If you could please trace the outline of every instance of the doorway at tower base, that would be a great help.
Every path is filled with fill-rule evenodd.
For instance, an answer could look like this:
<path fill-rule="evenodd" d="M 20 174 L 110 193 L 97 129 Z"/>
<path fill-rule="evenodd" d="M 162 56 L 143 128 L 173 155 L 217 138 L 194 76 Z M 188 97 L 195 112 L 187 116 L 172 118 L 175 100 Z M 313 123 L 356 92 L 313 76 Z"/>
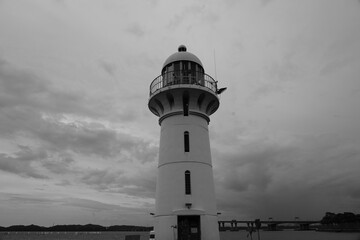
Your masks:
<path fill-rule="evenodd" d="M 178 239 L 184 239 L 199 240 L 201 239 L 200 230 L 200 216 L 198 215 L 181 215 L 183 216 L 178 216 L 178 224 L 177 229 L 178 227 Z"/>
<path fill-rule="evenodd" d="M 168 216 L 156 216 L 155 226 L 156 238 L 158 240 L 219 240 L 218 220 L 217 216 L 207 215 L 172 215 Z"/>

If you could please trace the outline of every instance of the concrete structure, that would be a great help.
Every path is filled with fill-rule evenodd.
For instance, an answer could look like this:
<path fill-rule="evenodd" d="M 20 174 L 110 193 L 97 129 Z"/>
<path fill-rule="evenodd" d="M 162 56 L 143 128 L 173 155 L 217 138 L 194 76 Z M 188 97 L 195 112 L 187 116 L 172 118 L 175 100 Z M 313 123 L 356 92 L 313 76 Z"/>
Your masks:
<path fill-rule="evenodd" d="M 209 118 L 219 107 L 218 95 L 223 89 L 218 90 L 216 81 L 205 73 L 201 61 L 193 54 L 187 52 L 186 47 L 181 45 L 176 53 L 172 54 L 164 63 L 160 76 L 154 79 L 150 86 L 150 96 L 148 104 L 150 111 L 158 117 L 161 128 L 158 173 L 156 194 L 155 232 L 157 240 L 169 240 L 173 239 L 184 240 L 219 240 L 218 222 L 210 147 L 208 128 Z"/>

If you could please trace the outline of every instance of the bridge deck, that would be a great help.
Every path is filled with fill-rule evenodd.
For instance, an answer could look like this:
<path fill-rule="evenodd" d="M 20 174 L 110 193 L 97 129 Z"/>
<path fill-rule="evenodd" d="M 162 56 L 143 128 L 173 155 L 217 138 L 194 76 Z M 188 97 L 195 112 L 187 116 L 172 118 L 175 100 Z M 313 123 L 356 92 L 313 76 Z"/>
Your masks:
<path fill-rule="evenodd" d="M 320 223 L 320 219 L 319 221 L 309 220 L 270 220 L 266 220 L 264 221 L 259 221 L 263 224 L 282 224 L 286 223 L 299 224 L 311 224 Z M 238 223 L 248 223 L 255 222 L 252 220 L 231 220 L 229 221 L 217 221 L 220 223 L 227 223 L 231 224 Z"/>

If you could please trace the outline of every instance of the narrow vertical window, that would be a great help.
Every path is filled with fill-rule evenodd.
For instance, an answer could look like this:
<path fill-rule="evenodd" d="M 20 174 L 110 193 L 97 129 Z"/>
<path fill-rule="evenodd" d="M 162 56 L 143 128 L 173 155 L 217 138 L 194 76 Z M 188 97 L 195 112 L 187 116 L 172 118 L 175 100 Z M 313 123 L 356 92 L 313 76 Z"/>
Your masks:
<path fill-rule="evenodd" d="M 184 133 L 184 150 L 185 152 L 189 152 L 190 148 L 189 143 L 189 133 L 190 132 L 186 131 Z"/>
<path fill-rule="evenodd" d="M 188 170 L 186 171 L 185 172 L 185 193 L 186 195 L 190 195 L 191 193 L 191 180 L 190 171 Z"/>
<path fill-rule="evenodd" d="M 183 95 L 183 112 L 184 116 L 188 116 L 189 112 L 189 97 L 188 92 L 184 92 Z"/>

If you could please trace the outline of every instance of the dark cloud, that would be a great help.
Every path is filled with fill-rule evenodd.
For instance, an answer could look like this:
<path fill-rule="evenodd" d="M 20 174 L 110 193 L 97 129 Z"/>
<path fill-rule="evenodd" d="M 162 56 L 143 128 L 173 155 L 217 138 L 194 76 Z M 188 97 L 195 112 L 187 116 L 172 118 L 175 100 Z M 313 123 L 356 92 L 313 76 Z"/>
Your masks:
<path fill-rule="evenodd" d="M 20 69 L 0 58 L 0 123 L 1 138 L 5 140 L 12 139 L 16 141 L 20 137 L 24 140 L 31 140 L 31 146 L 18 146 L 18 151 L 10 153 L 0 153 L 0 169 L 26 178 L 49 179 L 55 180 L 57 186 L 73 187 L 77 184 L 82 183 L 98 191 L 105 192 L 119 193 L 136 197 L 154 198 L 155 186 L 155 171 L 139 171 L 141 174 L 133 175 L 132 163 L 139 167 L 153 165 L 157 161 L 158 148 L 149 141 L 131 135 L 106 126 L 101 121 L 101 116 L 105 115 L 110 118 L 109 112 L 115 116 L 117 121 L 132 121 L 135 117 L 131 110 L 117 113 L 111 110 L 112 103 L 110 99 L 102 99 L 98 102 L 81 93 L 56 87 L 49 81 L 29 70 Z M 63 204 L 68 205 L 75 205 L 98 209 L 107 208 L 107 206 L 95 203 L 72 199 Z M 92 159 L 96 158 L 104 162 L 103 167 L 96 169 L 81 166 L 81 160 L 85 158 Z M 110 74 L 115 74 L 116 69 L 104 62 L 101 67 Z M 123 168 L 121 163 L 127 162 L 130 169 Z M 116 167 L 108 168 L 112 164 L 116 164 Z"/>
<path fill-rule="evenodd" d="M 14 173 L 24 177 L 29 177 L 36 178 L 45 179 L 48 177 L 38 172 L 35 166 L 33 166 L 34 162 L 40 161 L 48 157 L 46 151 L 36 151 L 26 146 L 19 145 L 19 151 L 14 153 L 10 155 L 11 154 L 0 153 L 0 169 L 3 171 Z"/>
<path fill-rule="evenodd" d="M 34 135 L 43 141 L 46 146 L 50 149 L 61 152 L 63 151 L 70 150 L 77 153 L 88 155 L 95 155 L 107 158 L 116 156 L 123 149 L 127 149 L 133 142 L 128 140 L 128 136 L 118 137 L 115 131 L 108 129 L 103 128 L 105 127 L 96 128 L 89 126 L 78 126 L 70 124 L 66 124 L 57 122 L 44 122 L 43 128 L 33 131 Z"/>
<path fill-rule="evenodd" d="M 67 179 L 62 179 L 60 182 L 56 183 L 55 184 L 55 185 L 60 186 L 69 186 L 73 184 L 74 183 Z"/>
<path fill-rule="evenodd" d="M 124 173 L 122 170 L 110 170 L 102 169 L 100 170 L 97 169 L 93 170 L 87 171 L 81 179 L 82 182 L 95 187 L 97 189 L 101 190 L 105 190 L 114 188 L 118 185 L 121 184 L 119 180 Z"/>
<path fill-rule="evenodd" d="M 20 68 L 0 57 L 0 108 L 3 113 L 0 117 L 1 122 L 0 131 L 10 132 L 15 129 L 17 129 L 34 124 L 45 114 L 55 115 L 61 119 L 62 115 L 69 114 L 77 116 L 83 116 L 97 119 L 102 118 L 116 118 L 116 120 L 131 121 L 135 119 L 136 115 L 131 111 L 121 111 L 124 107 L 115 105 L 119 99 L 114 99 L 109 96 L 100 96 L 90 95 L 82 90 L 75 90 L 69 86 L 62 85 L 61 83 L 56 85 L 51 82 L 51 80 L 37 74 L 30 70 Z M 115 65 L 108 62 L 100 62 L 100 66 L 111 75 L 115 74 Z M 28 119 L 30 119 L 30 123 L 22 122 Z M 14 125 L 14 120 L 20 125 Z"/>
<path fill-rule="evenodd" d="M 262 141 L 253 142 L 245 145 L 241 144 L 230 153 L 220 153 L 221 164 L 215 168 L 215 180 L 219 209 L 230 215 L 246 216 L 250 218 L 259 217 L 265 218 L 269 217 L 286 218 L 297 216 L 304 218 L 317 216 L 321 218 L 326 211 L 340 212 L 345 211 L 353 211 L 357 206 L 355 199 L 351 205 L 346 199 L 352 198 L 357 199 L 359 193 L 357 183 L 360 179 L 356 171 L 360 166 L 359 162 L 360 152 L 353 143 L 345 140 L 338 136 L 328 134 L 319 136 L 300 136 L 291 144 L 278 144 Z M 219 154 L 215 150 L 215 158 Z"/>
<path fill-rule="evenodd" d="M 68 90 L 63 90 L 56 87 L 50 81 L 39 76 L 32 71 L 18 68 L 3 59 L 0 63 L 0 96 L 1 108 L 7 110 L 15 108 L 24 109 L 30 109 L 39 112 L 54 112 L 73 113 L 84 112 L 90 113 L 93 112 L 84 105 L 86 98 L 83 93 L 77 92 L 67 89 Z"/>
<path fill-rule="evenodd" d="M 84 114 L 92 116 L 96 115 L 94 111 L 89 108 L 86 103 L 86 98 L 83 94 L 69 90 L 61 90 L 52 85 L 50 81 L 42 78 L 30 71 L 17 68 L 3 59 L 0 63 L 0 109 L 2 114 L 0 114 L 0 133 L 7 137 L 12 137 L 18 133 L 23 132 L 28 132 L 32 133 L 43 130 L 50 127 L 43 118 L 44 114 L 52 114 L 60 117 L 64 114 Z"/>
<path fill-rule="evenodd" d="M 64 174 L 72 172 L 74 172 L 74 170 L 72 167 L 72 163 L 76 162 L 75 161 L 70 154 L 66 153 L 61 153 L 63 154 L 57 154 L 60 156 L 56 157 L 53 157 L 44 161 L 42 161 L 42 166 L 47 169 L 53 173 L 58 174 Z"/>
<path fill-rule="evenodd" d="M 147 145 L 150 144 L 127 134 L 116 132 L 115 130 L 104 127 L 101 123 L 94 123 L 82 121 L 78 121 L 78 123 L 66 122 L 67 114 L 75 116 L 97 117 L 100 114 L 104 114 L 111 109 L 111 103 L 103 102 L 108 108 L 98 107 L 91 109 L 92 103 L 97 104 L 94 98 L 92 100 L 80 93 L 67 90 L 63 91 L 55 87 L 48 81 L 27 70 L 22 70 L 15 67 L 2 59 L 0 63 L 0 108 L 2 112 L 0 116 L 1 123 L 0 128 L 0 132 L 9 137 L 14 137 L 21 132 L 30 137 L 39 140 L 50 150 L 58 152 L 65 152 L 68 150 L 78 153 L 89 155 L 96 155 L 107 158 L 116 156 L 121 153 L 128 152 L 132 152 L 138 156 L 141 161 L 147 161 L 154 156 L 154 151 Z M 134 115 L 127 112 L 122 119 L 134 120 Z M 151 154 L 147 154 L 150 150 Z"/>
<path fill-rule="evenodd" d="M 123 184 L 120 191 L 127 194 L 128 195 L 140 197 L 145 198 L 155 198 L 156 176 L 156 169 L 155 167 L 153 168 L 144 170 L 140 169 L 137 172 L 137 173 L 132 176 L 127 176 L 129 177 L 124 176 L 121 180 Z"/>
<path fill-rule="evenodd" d="M 138 143 L 133 145 L 134 147 L 132 152 L 135 159 L 144 164 L 145 163 L 152 163 L 157 162 L 158 158 L 158 146 L 153 145 L 151 142 L 143 141 L 144 140 L 139 140 Z"/>
<path fill-rule="evenodd" d="M 154 161 L 157 153 L 155 147 L 148 142 L 125 133 L 116 132 L 115 130 L 107 128 L 100 124 L 88 124 L 84 123 L 76 125 L 60 123 L 58 122 L 46 122 L 41 129 L 33 131 L 34 135 L 40 139 L 48 149 L 55 151 L 61 152 L 69 150 L 81 154 L 99 156 L 103 158 L 110 158 L 117 157 L 121 161 L 138 161 L 143 162 Z"/>
<path fill-rule="evenodd" d="M 290 163 L 286 164 L 283 156 L 292 151 L 292 149 L 283 148 L 272 146 L 260 146 L 261 142 L 258 147 L 250 146 L 243 152 L 236 152 L 231 155 L 227 155 L 226 160 L 222 166 L 220 171 L 227 171 L 220 174 L 224 176 L 221 181 L 223 183 L 223 187 L 237 192 L 241 192 L 250 190 L 265 191 L 272 182 L 275 173 L 278 168 L 287 168 Z M 285 164 L 280 164 L 281 162 Z"/>

